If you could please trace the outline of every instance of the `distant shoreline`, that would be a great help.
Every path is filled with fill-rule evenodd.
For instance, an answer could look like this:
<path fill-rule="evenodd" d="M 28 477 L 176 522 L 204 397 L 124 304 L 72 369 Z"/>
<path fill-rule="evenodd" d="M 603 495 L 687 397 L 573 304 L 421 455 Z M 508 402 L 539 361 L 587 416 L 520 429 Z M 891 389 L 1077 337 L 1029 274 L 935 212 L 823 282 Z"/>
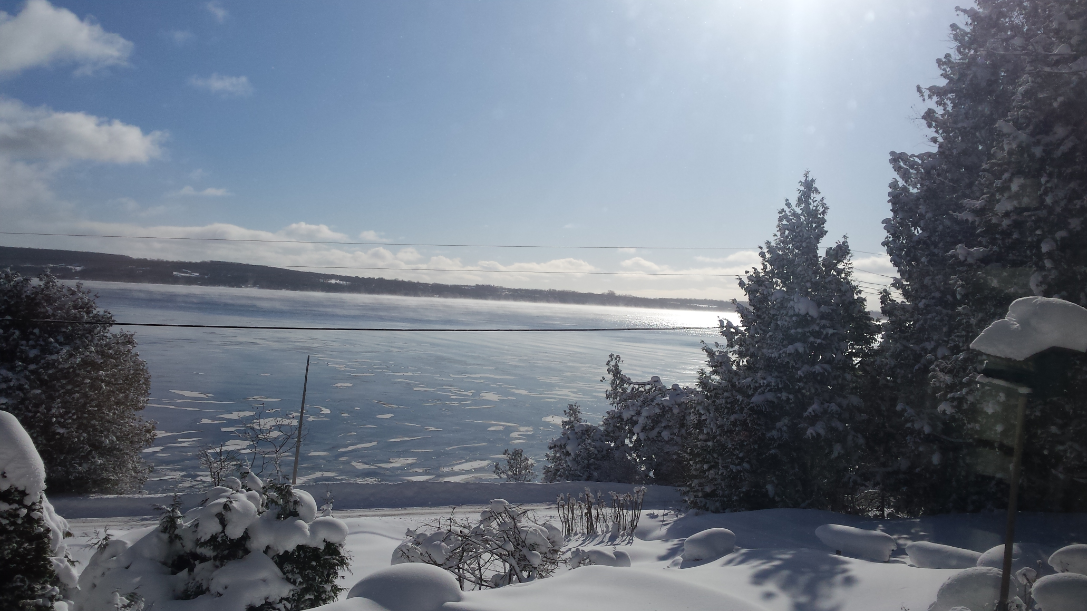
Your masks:
<path fill-rule="evenodd" d="M 24 275 L 35 276 L 47 270 L 60 280 L 94 281 L 181 286 L 248 288 L 341 294 L 364 294 L 540 303 L 705 311 L 736 311 L 732 303 L 720 300 L 677 298 L 648 298 L 613 293 L 594 293 L 547 289 L 522 289 L 488 285 L 457 285 L 329 274 L 231 262 L 211 261 L 192 262 L 136 258 L 104 253 L 0 246 L 0 269 L 10 269 Z"/>

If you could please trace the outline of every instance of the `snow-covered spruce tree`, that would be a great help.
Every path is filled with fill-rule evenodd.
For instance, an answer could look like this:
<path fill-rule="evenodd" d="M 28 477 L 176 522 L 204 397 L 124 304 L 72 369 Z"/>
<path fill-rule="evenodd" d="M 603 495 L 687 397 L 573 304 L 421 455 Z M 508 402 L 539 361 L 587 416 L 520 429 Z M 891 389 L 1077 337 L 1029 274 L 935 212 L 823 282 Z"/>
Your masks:
<path fill-rule="evenodd" d="M 120 539 L 111 540 L 98 549 L 79 578 L 78 609 L 109 609 L 116 596 L 142 600 L 147 607 L 197 611 L 300 611 L 335 601 L 342 590 L 336 583 L 341 572 L 349 565 L 343 546 L 348 530 L 344 522 L 332 517 L 317 517 L 317 505 L 310 495 L 285 483 L 264 483 L 252 473 L 245 475 L 244 482 L 234 477 L 224 478 L 224 486 L 212 488 L 206 503 L 183 514 L 178 500 L 164 509 L 159 527 L 132 544 Z"/>
<path fill-rule="evenodd" d="M 884 244 L 902 279 L 894 283 L 904 296 L 901 302 L 884 295 L 885 339 L 880 349 L 873 398 L 885 398 L 877 410 L 896 422 L 900 437 L 897 465 L 884 465 L 895 492 L 927 511 L 972 510 L 999 504 L 1005 496 L 1001 479 L 978 473 L 979 411 L 976 378 L 980 355 L 967 349 L 970 342 L 991 321 L 1002 316 L 1013 299 L 1031 294 L 1058 296 L 1083 304 L 1087 242 L 1083 240 L 1084 188 L 1084 41 L 1082 4 L 1063 0 L 1041 1 L 981 0 L 976 8 L 963 10 L 964 26 L 951 26 L 956 50 L 938 61 L 945 83 L 923 90 L 923 96 L 935 105 L 922 115 L 932 134 L 935 151 L 912 155 L 892 152 L 891 163 L 899 178 L 891 184 L 892 215 L 885 223 L 888 234 Z M 1040 440 L 1027 449 L 1025 491 L 1043 482 L 1030 476 L 1056 471 L 1067 484 L 1084 465 L 1084 452 L 1066 404 L 1034 402 L 1028 418 L 1030 429 L 1055 438 Z M 1055 491 L 1036 489 L 1023 496 L 1028 506 L 1053 507 Z M 1055 420 L 1042 422 L 1043 412 Z"/>
<path fill-rule="evenodd" d="M 54 603 L 68 598 L 77 581 L 73 565 L 67 553 L 64 538 L 70 535 L 66 522 L 55 513 L 45 494 L 45 468 L 29 436 L 14 415 L 0 410 L 0 609 L 26 611 L 52 607 Z"/>
<path fill-rule="evenodd" d="M 0 406 L 17 416 L 33 440 L 45 464 L 50 489 L 59 492 L 122 492 L 140 488 L 150 469 L 141 458 L 141 450 L 154 440 L 154 425 L 138 417 L 148 399 L 150 379 L 145 363 L 139 358 L 133 334 L 123 332 L 111 333 L 112 315 L 97 308 L 93 296 L 80 287 L 67 287 L 45 273 L 37 281 L 6 270 L 0 272 Z M 32 322 L 36 320 L 58 320 L 75 322 Z"/>
<path fill-rule="evenodd" d="M 612 407 L 605 415 L 601 427 L 606 438 L 618 440 L 614 447 L 627 455 L 627 461 L 636 467 L 635 483 L 651 483 L 663 485 L 680 485 L 684 480 L 685 471 L 684 452 L 688 436 L 690 407 L 696 395 L 693 389 L 683 388 L 675 384 L 667 388 L 656 375 L 647 382 L 635 382 L 621 371 L 621 356 L 612 353 L 607 362 L 609 377 L 601 379 L 610 383 L 605 395 Z"/>
<path fill-rule="evenodd" d="M 685 489 L 692 505 L 714 509 L 775 507 L 840 507 L 852 486 L 855 467 L 863 451 L 864 411 L 860 400 L 857 364 L 874 342 L 875 326 L 853 281 L 849 246 L 844 240 L 820 253 L 819 243 L 825 236 L 826 205 L 808 174 L 803 175 L 795 205 L 787 200 L 779 215 L 776 236 L 760 250 L 761 264 L 740 281 L 748 303 L 735 302 L 741 321 L 740 327 L 726 321 L 721 325 L 726 346 L 707 347 L 708 367 L 700 372 L 700 387 L 705 396 L 696 414 L 690 454 L 690 479 Z"/>
<path fill-rule="evenodd" d="M 580 405 L 570 403 L 564 412 L 560 434 L 549 442 L 543 474 L 543 482 L 574 481 L 599 481 L 629 483 L 635 482 L 637 477 L 637 467 L 624 447 L 615 427 L 605 428 L 582 421 Z"/>

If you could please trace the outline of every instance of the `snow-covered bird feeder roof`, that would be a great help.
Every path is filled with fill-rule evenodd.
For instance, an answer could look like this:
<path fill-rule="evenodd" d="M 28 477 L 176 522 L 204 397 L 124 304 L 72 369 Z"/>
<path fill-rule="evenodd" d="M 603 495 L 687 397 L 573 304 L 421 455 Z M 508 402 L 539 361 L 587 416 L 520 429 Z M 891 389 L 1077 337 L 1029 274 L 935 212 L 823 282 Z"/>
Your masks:
<path fill-rule="evenodd" d="M 1010 306 L 1005 318 L 992 323 L 970 344 L 971 348 L 988 355 L 1020 361 L 1052 348 L 1062 348 L 1087 353 L 1087 309 L 1073 303 L 1060 299 L 1036 297 L 1026 297 L 1015 300 Z"/>

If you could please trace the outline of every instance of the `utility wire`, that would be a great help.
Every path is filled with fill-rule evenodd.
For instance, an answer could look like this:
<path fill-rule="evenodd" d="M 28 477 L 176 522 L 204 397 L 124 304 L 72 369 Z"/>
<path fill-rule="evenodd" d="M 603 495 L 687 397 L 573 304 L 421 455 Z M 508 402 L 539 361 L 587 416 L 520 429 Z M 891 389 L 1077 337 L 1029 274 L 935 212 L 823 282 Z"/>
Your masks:
<path fill-rule="evenodd" d="M 647 246 L 593 246 L 575 245 L 571 246 L 549 245 L 527 245 L 440 243 L 422 243 L 363 241 L 301 240 L 287 239 L 229 238 L 174 236 L 137 236 L 114 234 L 89 234 L 0 231 L 0 235 L 55 237 L 72 237 L 122 239 L 193 241 L 260 243 L 276 243 L 392 246 L 410 246 L 464 248 L 542 249 L 580 249 L 603 250 L 635 249 L 646 250 L 725 250 L 730 251 L 757 250 L 761 246 L 739 247 L 705 247 Z M 886 254 L 853 249 L 852 252 L 875 255 Z"/>
<path fill-rule="evenodd" d="M 105 326 L 125 326 L 222 329 L 263 330 L 341 331 L 384 332 L 595 332 L 618 331 L 664 331 L 687 330 L 713 330 L 719 327 L 689 326 L 654 327 L 576 328 L 400 328 L 378 327 L 307 327 L 271 325 L 223 325 L 168 323 L 154 323 L 103 321 L 84 321 L 49 319 L 27 319 L 20 322 L 66 324 L 79 324 Z"/>
<path fill-rule="evenodd" d="M 152 240 L 202 241 L 223 242 L 266 243 L 330 244 L 343 245 L 410 246 L 465 248 L 477 247 L 484 248 L 525 249 L 601 249 L 686 250 L 753 250 L 758 247 L 691 247 L 647 246 L 579 246 L 535 245 L 469 244 L 414 243 L 367 241 L 341 241 L 241 238 L 216 238 L 165 236 L 141 236 L 98 234 L 79 234 L 0 231 L 0 235 L 14 235 L 56 237 L 73 237 Z"/>

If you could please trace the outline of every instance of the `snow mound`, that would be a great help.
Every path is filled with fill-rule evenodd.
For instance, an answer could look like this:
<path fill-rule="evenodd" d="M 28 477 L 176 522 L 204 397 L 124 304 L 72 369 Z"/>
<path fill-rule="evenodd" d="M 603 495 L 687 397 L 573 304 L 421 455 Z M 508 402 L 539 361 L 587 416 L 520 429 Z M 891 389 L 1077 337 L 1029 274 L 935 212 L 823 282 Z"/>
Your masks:
<path fill-rule="evenodd" d="M 988 567 L 976 567 L 963 570 L 950 578 L 939 588 L 936 601 L 929 607 L 928 611 L 951 611 L 956 608 L 964 608 L 970 611 L 990 611 L 995 608 L 999 600 L 1001 577 L 1001 570 Z"/>
<path fill-rule="evenodd" d="M 586 565 L 593 565 L 613 567 L 631 567 L 631 562 L 630 557 L 626 552 L 619 550 L 591 549 L 586 550 L 578 548 L 571 552 L 569 562 L 572 567 L 578 567 Z"/>
<path fill-rule="evenodd" d="M 25 493 L 24 504 L 29 506 L 38 501 L 45 489 L 45 473 L 44 466 L 32 441 L 15 416 L 5 411 L 0 411 L 0 490 L 6 490 L 10 488 L 22 489 Z"/>
<path fill-rule="evenodd" d="M 431 565 L 414 563 L 396 565 L 376 572 L 357 582 L 348 594 L 347 598 L 365 598 L 373 601 L 392 611 L 437 611 L 446 602 L 456 602 L 461 600 L 461 592 L 454 577 L 445 570 Z"/>
<path fill-rule="evenodd" d="M 924 541 L 909 543 L 905 550 L 910 559 L 911 563 L 920 568 L 945 569 L 962 569 L 976 566 L 982 554 L 975 551 Z"/>
<path fill-rule="evenodd" d="M 1043 577 L 1034 584 L 1033 595 L 1041 611 L 1087 611 L 1087 576 L 1074 573 L 1060 573 Z"/>
<path fill-rule="evenodd" d="M 1083 544 L 1073 544 L 1062 548 L 1053 553 L 1048 560 L 1049 565 L 1055 570 L 1061 573 L 1073 573 L 1083 575 L 1087 575 L 1087 545 Z"/>
<path fill-rule="evenodd" d="M 816 529 L 815 534 L 824 544 L 843 555 L 881 562 L 885 562 L 889 560 L 891 552 L 897 548 L 897 544 L 893 537 L 885 533 L 881 532 L 834 524 L 825 524 Z"/>
<path fill-rule="evenodd" d="M 1015 543 L 1013 547 L 1012 562 L 1012 572 L 1016 573 L 1024 568 L 1038 569 L 1046 567 L 1049 555 L 1041 546 L 1033 543 Z M 989 549 L 981 555 L 977 562 L 977 566 L 1003 569 L 1004 544 Z"/>
<path fill-rule="evenodd" d="M 682 556 L 685 561 L 689 562 L 714 560 L 732 552 L 735 548 L 736 536 L 732 531 L 724 528 L 710 528 L 697 533 L 685 539 Z"/>
<path fill-rule="evenodd" d="M 973 349 L 990 355 L 1017 360 L 1023 360 L 1050 348 L 1064 348 L 1082 352 L 1087 351 L 1087 308 L 1059 299 L 1036 297 L 1025 297 L 1016 300 L 1011 304 L 1005 318 L 992 323 L 969 345 Z"/>

